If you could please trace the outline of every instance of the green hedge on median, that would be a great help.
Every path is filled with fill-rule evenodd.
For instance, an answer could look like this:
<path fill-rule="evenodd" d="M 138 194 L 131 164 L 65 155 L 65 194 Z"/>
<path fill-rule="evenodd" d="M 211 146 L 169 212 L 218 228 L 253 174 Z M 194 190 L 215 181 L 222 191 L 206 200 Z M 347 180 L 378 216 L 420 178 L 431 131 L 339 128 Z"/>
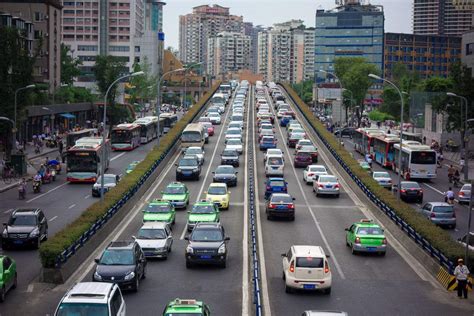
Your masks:
<path fill-rule="evenodd" d="M 146 172 L 151 169 L 156 160 L 175 144 L 184 129 L 201 110 L 206 104 L 219 87 L 220 82 L 217 82 L 205 96 L 187 112 L 166 135 L 161 138 L 159 146 L 152 149 L 143 160 L 130 174 L 125 175 L 118 185 L 106 194 L 103 202 L 97 202 L 88 207 L 79 217 L 56 234 L 40 246 L 39 253 L 42 264 L 44 268 L 55 268 L 56 259 L 61 253 L 73 244 L 100 219 L 104 216 L 111 207 L 115 204 L 135 186 Z"/>
<path fill-rule="evenodd" d="M 388 206 L 392 208 L 396 214 L 412 227 L 415 231 L 426 239 L 433 247 L 438 249 L 448 258 L 455 263 L 458 258 L 464 258 L 465 252 L 465 247 L 453 240 L 449 233 L 437 226 L 414 210 L 411 206 L 402 201 L 398 201 L 396 196 L 386 189 L 382 188 L 369 174 L 360 167 L 358 162 L 351 155 L 348 151 L 339 146 L 339 142 L 335 136 L 327 130 L 323 124 L 314 116 L 309 106 L 304 103 L 288 84 L 283 84 L 285 89 L 295 102 L 301 112 L 303 112 L 311 125 L 317 130 L 321 137 L 325 139 L 351 170 L 370 190 L 375 195 Z M 474 271 L 474 255 L 470 251 L 469 258 L 469 267 L 470 271 Z"/>

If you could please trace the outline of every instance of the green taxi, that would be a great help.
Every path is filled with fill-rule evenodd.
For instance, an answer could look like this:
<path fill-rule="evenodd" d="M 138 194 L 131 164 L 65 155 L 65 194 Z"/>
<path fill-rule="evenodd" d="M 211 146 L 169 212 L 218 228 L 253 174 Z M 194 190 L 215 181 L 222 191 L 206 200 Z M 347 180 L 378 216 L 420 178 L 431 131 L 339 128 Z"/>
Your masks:
<path fill-rule="evenodd" d="M 358 162 L 361 168 L 366 171 L 371 171 L 371 167 L 369 163 L 366 161 L 362 159 L 359 159 Z"/>
<path fill-rule="evenodd" d="M 194 299 L 181 299 L 177 298 L 170 302 L 165 308 L 163 315 L 164 316 L 194 315 L 199 316 L 211 316 L 210 311 L 208 306 L 201 301 L 198 301 Z"/>
<path fill-rule="evenodd" d="M 164 201 L 156 199 L 150 202 L 143 210 L 143 222 L 165 222 L 169 224 L 175 224 L 176 213 L 175 208 L 169 201 Z"/>
<path fill-rule="evenodd" d="M 387 241 L 385 236 L 384 231 L 379 225 L 374 223 L 373 220 L 367 219 L 362 219 L 361 221 L 353 224 L 348 228 L 345 229 L 346 233 L 346 242 L 347 246 L 351 247 L 353 255 L 360 252 L 373 253 L 377 253 L 381 255 L 385 255 L 387 246 Z"/>
<path fill-rule="evenodd" d="M 189 203 L 189 191 L 186 185 L 180 182 L 172 182 L 166 186 L 165 190 L 161 192 L 162 195 L 161 200 L 168 201 L 176 208 L 186 208 Z"/>
<path fill-rule="evenodd" d="M 129 164 L 126 170 L 127 175 L 128 174 L 132 172 L 141 161 L 133 161 L 133 162 Z"/>
<path fill-rule="evenodd" d="M 11 289 L 15 289 L 17 286 L 17 276 L 16 263 L 11 257 L 4 255 L 0 255 L 0 302 L 5 302 L 6 293 Z"/>
<path fill-rule="evenodd" d="M 201 200 L 203 201 L 197 202 L 193 205 L 192 210 L 188 212 L 187 230 L 192 231 L 196 223 L 207 222 L 220 222 L 220 214 L 219 209 L 217 205 L 211 202 L 206 200 Z"/>

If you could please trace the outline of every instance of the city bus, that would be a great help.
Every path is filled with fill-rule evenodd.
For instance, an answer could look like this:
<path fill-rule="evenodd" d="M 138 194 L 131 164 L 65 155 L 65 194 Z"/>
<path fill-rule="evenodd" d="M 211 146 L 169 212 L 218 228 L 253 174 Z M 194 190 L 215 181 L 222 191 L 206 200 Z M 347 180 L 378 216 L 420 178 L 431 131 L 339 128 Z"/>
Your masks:
<path fill-rule="evenodd" d="M 399 143 L 399 137 L 395 135 L 382 135 L 374 137 L 374 158 L 375 162 L 386 168 L 391 168 L 393 163 L 396 158 L 394 151 L 394 144 Z"/>
<path fill-rule="evenodd" d="M 402 139 L 404 140 L 411 141 L 416 141 L 421 143 L 422 141 L 422 134 L 420 133 L 416 133 L 403 131 Z M 397 130 L 393 132 L 399 137 L 399 131 Z"/>
<path fill-rule="evenodd" d="M 125 123 L 127 124 L 120 124 L 112 129 L 111 138 L 112 150 L 116 150 L 129 151 L 134 149 L 140 145 L 141 141 L 141 126 L 136 124 L 131 124 Z"/>
<path fill-rule="evenodd" d="M 353 136 L 353 139 L 355 150 L 363 155 L 370 154 L 373 159 L 374 151 L 374 137 L 384 135 L 383 131 L 379 129 L 369 128 L 357 128 Z"/>
<path fill-rule="evenodd" d="M 77 144 L 66 151 L 67 157 L 67 181 L 73 183 L 95 183 L 98 177 L 105 172 L 109 166 L 110 162 L 111 148 L 109 140 L 103 141 L 102 137 L 88 137 L 77 140 Z M 102 154 L 105 154 L 105 168 L 104 172 L 101 169 L 101 164 Z"/>
<path fill-rule="evenodd" d="M 202 148 L 204 146 L 205 140 L 205 128 L 202 124 L 198 123 L 191 123 L 186 126 L 186 127 L 182 133 L 181 138 L 181 147 L 184 151 L 187 147 L 197 146 Z"/>
<path fill-rule="evenodd" d="M 164 133 L 168 133 L 171 128 L 174 127 L 178 120 L 178 115 L 173 113 L 161 113 L 159 117 L 162 119 L 164 119 L 163 130 Z M 162 121 L 160 119 L 160 125 L 161 125 Z"/>
<path fill-rule="evenodd" d="M 394 161 L 393 168 L 397 173 L 401 169 L 402 171 L 401 175 L 406 179 L 434 179 L 437 175 L 437 161 L 436 152 L 426 145 L 422 145 L 420 142 L 412 141 L 403 141 L 401 149 L 402 151 L 402 155 L 401 168 L 398 165 L 398 160 Z M 398 156 L 400 148 L 400 144 L 398 143 L 394 145 L 394 153 L 397 158 Z"/>
<path fill-rule="evenodd" d="M 148 116 L 146 117 L 140 118 L 136 120 L 136 121 L 132 123 L 135 124 L 140 125 L 141 129 L 140 130 L 140 139 L 142 144 L 145 144 L 158 137 L 158 117 L 156 116 Z"/>
<path fill-rule="evenodd" d="M 93 136 L 97 134 L 97 129 L 84 129 L 78 131 L 70 132 L 67 134 L 66 141 L 66 150 L 74 146 L 75 146 L 77 140 L 84 137 L 88 137 Z"/>

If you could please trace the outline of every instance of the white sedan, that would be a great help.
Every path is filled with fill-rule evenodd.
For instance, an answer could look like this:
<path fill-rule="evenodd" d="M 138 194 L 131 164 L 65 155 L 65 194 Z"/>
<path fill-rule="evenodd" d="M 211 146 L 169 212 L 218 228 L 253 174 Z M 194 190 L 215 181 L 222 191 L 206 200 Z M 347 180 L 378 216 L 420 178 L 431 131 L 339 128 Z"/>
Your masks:
<path fill-rule="evenodd" d="M 306 168 L 303 172 L 303 179 L 307 185 L 313 183 L 315 176 L 323 175 L 327 175 L 328 173 L 326 167 L 322 165 L 310 165 L 306 167 Z"/>
<path fill-rule="evenodd" d="M 384 171 L 374 171 L 372 175 L 373 179 L 379 183 L 382 187 L 391 189 L 390 188 L 392 187 L 392 180 L 389 173 Z"/>
<path fill-rule="evenodd" d="M 226 143 L 225 151 L 226 150 L 234 150 L 238 152 L 240 154 L 242 154 L 243 150 L 243 148 L 242 141 L 239 139 L 228 139 Z"/>
<path fill-rule="evenodd" d="M 148 222 L 143 224 L 143 225 L 138 232 L 137 236 L 133 237 L 137 242 L 143 250 L 145 257 L 160 258 L 166 259 L 171 251 L 172 247 L 173 240 L 172 236 L 171 231 L 167 223 L 163 222 Z"/>
<path fill-rule="evenodd" d="M 274 148 L 270 148 L 266 150 L 266 152 L 264 156 L 264 164 L 267 159 L 267 157 L 272 156 L 279 156 L 284 159 L 284 154 L 282 150 L 280 149 Z"/>
<path fill-rule="evenodd" d="M 220 125 L 221 123 L 221 117 L 218 113 L 214 112 L 212 112 L 207 115 L 207 116 L 210 120 L 212 124 L 216 125 Z"/>

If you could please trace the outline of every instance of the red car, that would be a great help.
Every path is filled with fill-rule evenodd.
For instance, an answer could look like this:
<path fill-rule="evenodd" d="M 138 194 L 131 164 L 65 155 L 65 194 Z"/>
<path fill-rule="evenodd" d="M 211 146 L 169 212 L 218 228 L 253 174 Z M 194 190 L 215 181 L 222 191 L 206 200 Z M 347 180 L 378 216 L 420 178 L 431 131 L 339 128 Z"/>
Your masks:
<path fill-rule="evenodd" d="M 213 123 L 205 122 L 200 123 L 206 128 L 207 128 L 207 132 L 209 136 L 213 136 L 215 131 L 214 130 L 214 126 L 211 124 Z"/>
<path fill-rule="evenodd" d="M 312 164 L 313 160 L 312 156 L 310 152 L 309 152 L 300 151 L 295 154 L 294 163 L 294 167 L 297 168 L 299 167 L 306 168 L 307 166 Z"/>

